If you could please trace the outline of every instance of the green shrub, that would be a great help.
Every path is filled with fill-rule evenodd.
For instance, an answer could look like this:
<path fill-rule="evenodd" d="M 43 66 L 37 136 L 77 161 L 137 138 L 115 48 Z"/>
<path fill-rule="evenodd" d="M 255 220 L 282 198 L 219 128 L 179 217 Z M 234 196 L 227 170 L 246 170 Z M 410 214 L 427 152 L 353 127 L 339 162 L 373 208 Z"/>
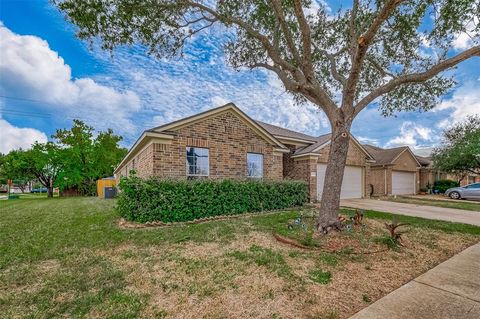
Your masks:
<path fill-rule="evenodd" d="M 223 215 L 231 215 L 288 208 L 304 204 L 309 196 L 306 182 L 296 181 L 261 181 L 247 180 L 243 181 L 231 180 L 197 180 L 193 181 L 181 180 L 168 180 L 155 178 L 143 179 L 134 176 L 121 179 L 119 185 L 120 191 L 117 205 L 117 209 L 122 216 L 129 220 L 140 222 L 154 221 L 173 222 L 189 221 L 200 218 Z"/>
<path fill-rule="evenodd" d="M 433 189 L 438 191 L 440 193 L 445 193 L 445 192 L 447 189 L 460 186 L 458 182 L 451 180 L 445 179 L 447 180 L 441 180 L 435 181 Z"/>

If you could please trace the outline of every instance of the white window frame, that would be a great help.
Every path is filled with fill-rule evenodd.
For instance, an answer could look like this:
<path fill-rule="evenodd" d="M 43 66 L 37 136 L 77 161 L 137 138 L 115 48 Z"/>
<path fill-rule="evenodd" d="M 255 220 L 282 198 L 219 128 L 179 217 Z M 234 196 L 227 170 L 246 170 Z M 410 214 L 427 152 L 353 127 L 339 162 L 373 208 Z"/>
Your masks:
<path fill-rule="evenodd" d="M 188 146 L 185 148 L 186 156 L 186 174 L 187 176 L 196 177 L 208 177 L 209 175 L 209 150 L 208 148 L 196 147 L 192 146 Z M 190 174 L 189 171 L 189 167 L 188 156 L 188 149 L 192 149 L 190 148 L 197 149 L 203 149 L 207 151 L 207 173 L 205 174 Z"/>
<path fill-rule="evenodd" d="M 248 152 L 246 156 L 246 175 L 248 178 L 252 178 L 259 179 L 263 178 L 264 174 L 264 154 L 260 153 Z M 250 176 L 249 173 L 249 155 L 256 155 L 260 156 L 261 162 L 261 175 L 259 176 Z"/>

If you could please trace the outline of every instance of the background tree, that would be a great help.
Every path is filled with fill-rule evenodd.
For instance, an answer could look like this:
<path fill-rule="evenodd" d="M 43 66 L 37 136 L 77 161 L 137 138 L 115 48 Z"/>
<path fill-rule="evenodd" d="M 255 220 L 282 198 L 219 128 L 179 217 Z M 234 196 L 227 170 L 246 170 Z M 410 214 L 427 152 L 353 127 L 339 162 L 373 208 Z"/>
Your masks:
<path fill-rule="evenodd" d="M 63 168 L 57 178 L 57 184 L 62 190 L 70 188 L 75 188 L 81 195 L 95 195 L 96 191 L 96 180 L 100 178 L 111 176 L 115 167 L 126 154 L 126 150 L 118 145 L 122 138 L 113 134 L 113 130 L 109 129 L 105 132 L 100 132 L 96 138 L 94 138 L 94 128 L 79 120 L 74 120 L 71 129 L 58 129 L 53 137 L 62 150 L 64 159 Z"/>
<path fill-rule="evenodd" d="M 128 153 L 128 149 L 118 146 L 122 139 L 122 137 L 114 134 L 113 130 L 109 129 L 105 132 L 100 132 L 96 138 L 93 144 L 93 160 L 96 164 L 95 166 L 96 170 L 96 174 L 97 178 L 102 178 L 112 176 L 115 168 L 126 155 Z"/>
<path fill-rule="evenodd" d="M 54 0 L 69 19 L 79 27 L 78 36 L 82 39 L 100 38 L 104 49 L 112 50 L 118 45 L 138 43 L 148 48 L 150 54 L 160 57 L 170 57 L 180 53 L 189 38 L 214 25 L 221 25 L 228 36 L 224 47 L 228 63 L 235 68 L 262 68 L 275 73 L 280 79 L 288 92 L 293 93 L 299 102 L 310 101 L 324 111 L 331 125 L 332 137 L 318 224 L 320 231 L 336 220 L 339 207 L 340 193 L 353 119 L 367 106 L 378 99 L 380 109 L 386 115 L 403 110 L 428 110 L 434 106 L 438 97 L 444 94 L 455 83 L 444 71 L 471 57 L 480 55 L 478 18 L 480 10 L 479 0 L 385 0 L 367 1 L 353 0 L 351 7 L 331 14 L 320 1 L 316 14 L 306 14 L 305 7 L 312 7 L 311 0 L 245 0 L 241 1 L 207 0 Z M 468 32 L 471 39 L 471 47 L 461 52 L 452 52 L 454 37 L 460 32 Z"/>
<path fill-rule="evenodd" d="M 13 180 L 14 184 L 19 187 L 23 194 L 26 188 L 35 177 L 28 168 L 25 151 L 20 149 L 18 150 L 14 150 L 10 152 L 6 155 L 0 156 L 0 176 L 4 179 L 9 179 Z"/>
<path fill-rule="evenodd" d="M 433 150 L 433 159 L 435 168 L 439 170 L 457 175 L 462 179 L 469 174 L 480 174 L 480 115 L 468 117 L 466 121 L 457 124 L 450 128 L 445 130 L 443 136 L 443 145 Z"/>
<path fill-rule="evenodd" d="M 42 185 L 47 188 L 47 197 L 53 197 L 53 189 L 55 185 L 54 182 L 56 181 L 59 174 L 63 168 L 64 160 L 64 156 L 61 149 L 53 142 L 40 143 L 36 142 L 32 147 L 32 148 L 24 153 L 26 170 L 31 174 L 35 176 Z"/>

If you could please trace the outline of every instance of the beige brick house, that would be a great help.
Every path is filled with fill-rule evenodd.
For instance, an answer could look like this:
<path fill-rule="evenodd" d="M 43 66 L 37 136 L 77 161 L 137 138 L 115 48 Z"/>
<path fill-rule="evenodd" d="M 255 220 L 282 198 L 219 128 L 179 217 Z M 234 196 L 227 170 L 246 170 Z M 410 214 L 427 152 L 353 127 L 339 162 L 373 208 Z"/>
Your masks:
<path fill-rule="evenodd" d="M 315 137 L 254 120 L 249 117 L 233 104 L 229 104 L 183 119 L 145 131 L 115 170 L 115 177 L 128 176 L 133 169 L 140 178 L 155 176 L 169 178 L 239 178 L 262 178 L 275 180 L 288 179 L 304 180 L 309 184 L 311 202 L 321 198 L 330 141 L 330 134 Z M 341 196 L 343 198 L 361 198 L 368 194 L 366 183 L 374 158 L 356 139 L 351 137 Z"/>
<path fill-rule="evenodd" d="M 421 165 L 409 147 L 402 147 L 385 149 L 369 145 L 363 145 L 367 150 L 375 159 L 375 163 L 371 163 L 370 172 L 367 181 L 369 187 L 372 194 L 376 196 L 389 195 L 399 195 L 416 194 L 420 186 L 420 177 L 419 172 Z"/>
<path fill-rule="evenodd" d="M 421 167 L 419 171 L 420 189 L 424 188 L 433 187 L 435 181 L 440 180 L 449 179 L 460 182 L 461 187 L 473 183 L 480 182 L 480 175 L 471 173 L 463 175 L 450 174 L 440 171 L 433 166 L 433 161 L 431 157 L 425 157 L 416 155 L 416 157 L 421 165 Z"/>

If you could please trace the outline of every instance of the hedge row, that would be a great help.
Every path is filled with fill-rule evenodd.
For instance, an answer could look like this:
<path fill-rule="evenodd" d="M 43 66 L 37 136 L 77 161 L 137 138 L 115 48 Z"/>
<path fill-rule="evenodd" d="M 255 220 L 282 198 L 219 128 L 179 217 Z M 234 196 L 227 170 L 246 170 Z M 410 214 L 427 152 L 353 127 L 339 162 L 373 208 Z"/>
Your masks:
<path fill-rule="evenodd" d="M 434 184 L 433 189 L 438 191 L 440 193 L 445 193 L 445 192 L 447 189 L 460 186 L 461 185 L 457 182 L 452 180 L 444 179 L 446 180 L 438 180 L 434 182 Z"/>
<path fill-rule="evenodd" d="M 151 221 L 174 222 L 190 221 L 195 219 L 214 216 L 239 214 L 249 212 L 256 212 L 287 208 L 302 205 L 307 201 L 308 195 L 307 183 L 299 181 L 271 181 L 201 180 L 192 181 L 170 180 L 165 180 L 154 178 L 144 180 L 137 177 L 122 178 L 119 185 L 120 191 L 117 208 L 122 217 L 132 221 L 143 222 Z"/>

